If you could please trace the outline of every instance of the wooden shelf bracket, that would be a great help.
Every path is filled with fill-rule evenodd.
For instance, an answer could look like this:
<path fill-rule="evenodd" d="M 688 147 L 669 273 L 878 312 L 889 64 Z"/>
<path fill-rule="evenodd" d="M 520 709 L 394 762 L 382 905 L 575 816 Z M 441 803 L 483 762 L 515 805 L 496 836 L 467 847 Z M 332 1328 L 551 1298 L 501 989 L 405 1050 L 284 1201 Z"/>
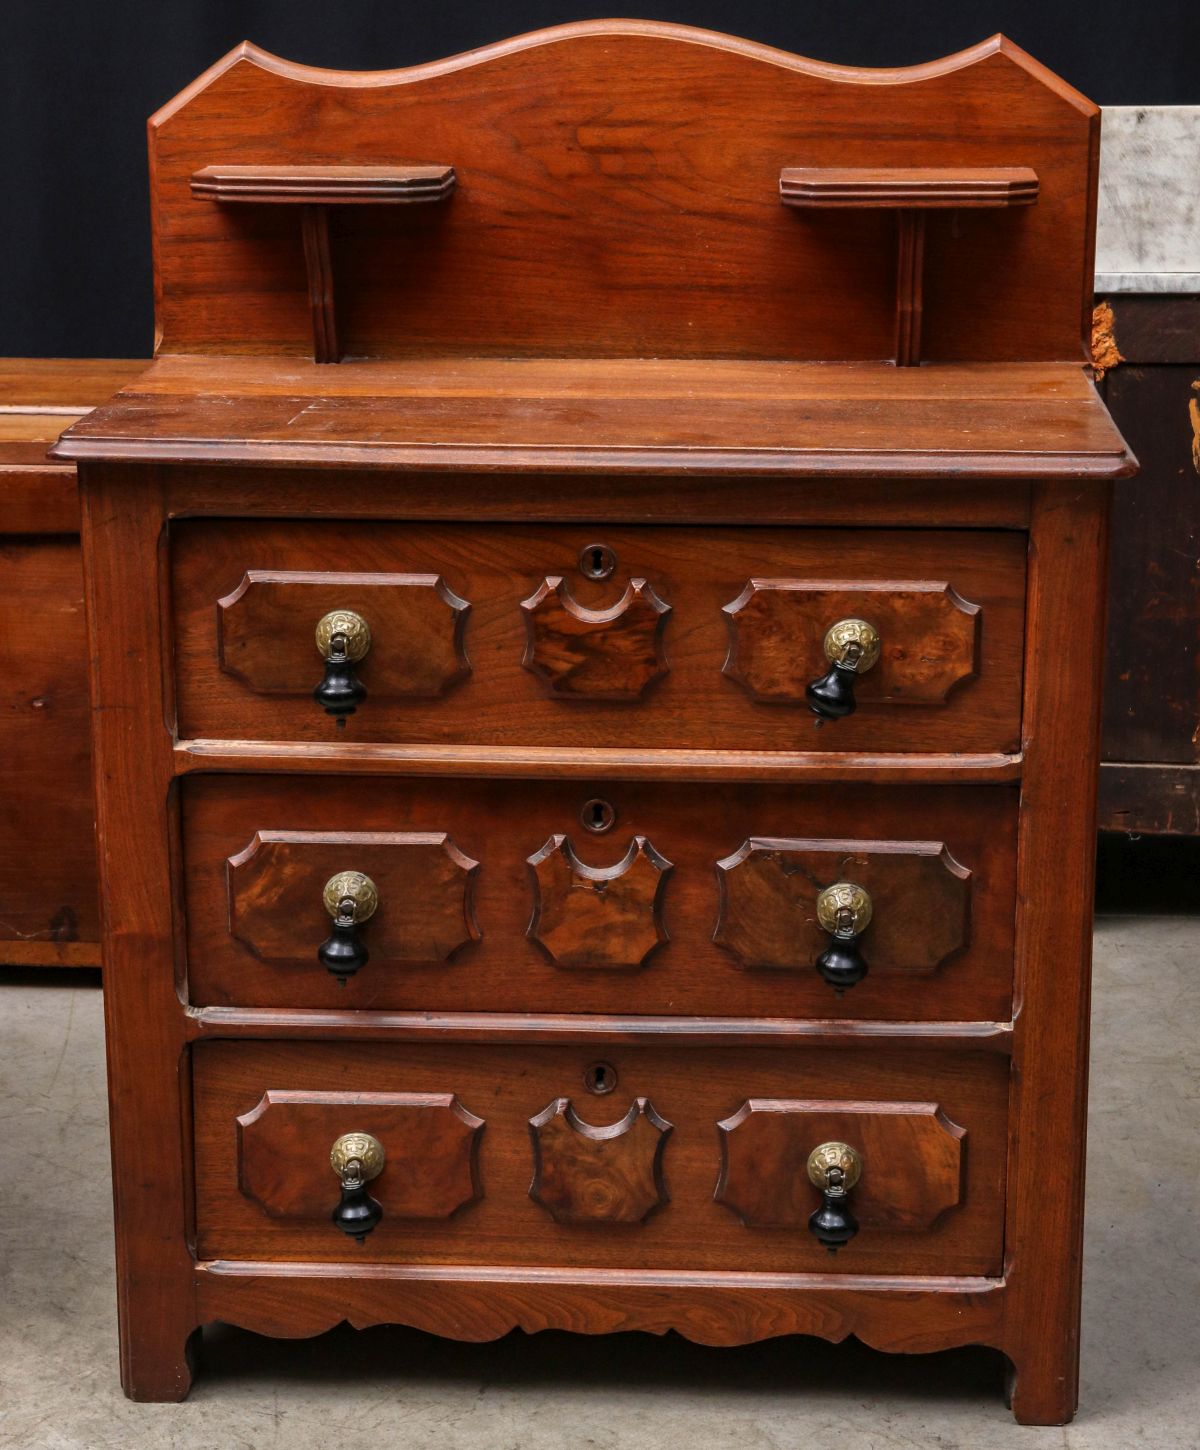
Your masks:
<path fill-rule="evenodd" d="M 1031 205 L 1038 199 L 1039 181 L 1035 171 L 1025 167 L 965 169 L 915 168 L 784 168 L 780 176 L 780 194 L 783 205 L 805 209 L 892 209 L 898 213 L 895 358 L 896 366 L 916 366 L 920 361 L 923 300 L 925 213 L 930 209 L 997 208 Z"/>
<path fill-rule="evenodd" d="M 225 204 L 287 204 L 299 206 L 313 334 L 314 360 L 319 363 L 338 363 L 342 355 L 337 326 L 334 271 L 330 241 L 329 210 L 332 205 L 395 204 L 434 204 L 446 200 L 456 187 L 454 167 L 435 165 L 385 166 L 318 165 L 297 166 L 209 165 L 191 175 L 192 195 Z"/>

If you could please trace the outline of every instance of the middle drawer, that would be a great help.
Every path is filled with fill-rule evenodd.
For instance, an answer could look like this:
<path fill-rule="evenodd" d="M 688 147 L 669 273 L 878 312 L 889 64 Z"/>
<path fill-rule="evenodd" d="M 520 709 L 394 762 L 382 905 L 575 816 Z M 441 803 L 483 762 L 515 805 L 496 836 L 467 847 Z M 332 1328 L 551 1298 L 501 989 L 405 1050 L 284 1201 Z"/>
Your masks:
<path fill-rule="evenodd" d="M 311 1008 L 1006 1021 L 1012 1013 L 1017 791 L 1013 786 L 942 787 L 685 785 L 380 778 L 195 776 L 182 784 L 189 997 L 192 1004 Z M 829 981 L 831 948 L 867 970 L 839 996 Z M 350 969 L 335 974 L 318 959 L 318 948 L 335 939 L 351 947 Z"/>

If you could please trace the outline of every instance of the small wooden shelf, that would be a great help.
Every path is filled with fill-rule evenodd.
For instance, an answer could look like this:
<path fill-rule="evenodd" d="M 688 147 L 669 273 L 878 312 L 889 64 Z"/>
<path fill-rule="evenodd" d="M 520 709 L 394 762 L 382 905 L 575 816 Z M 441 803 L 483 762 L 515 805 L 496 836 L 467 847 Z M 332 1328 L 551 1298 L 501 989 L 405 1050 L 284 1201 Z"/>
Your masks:
<path fill-rule="evenodd" d="M 384 166 L 318 165 L 209 165 L 194 173 L 190 181 L 193 195 L 225 203 L 247 202 L 261 204 L 398 204 L 435 203 L 447 198 L 457 184 L 454 167 L 437 165 Z"/>
<path fill-rule="evenodd" d="M 780 193 L 783 204 L 795 207 L 883 209 L 994 208 L 1033 204 L 1038 198 L 1039 182 L 1036 173 L 1028 167 L 1005 168 L 785 168 L 780 174 Z"/>
<path fill-rule="evenodd" d="M 924 274 L 925 211 L 939 209 L 992 209 L 1031 205 L 1038 200 L 1039 182 L 1036 172 L 1026 167 L 996 167 L 988 168 L 784 168 L 780 175 L 780 193 L 782 204 L 799 209 L 893 209 L 898 215 L 895 356 L 896 366 L 916 366 L 920 361 Z"/>
<path fill-rule="evenodd" d="M 454 190 L 457 178 L 454 167 L 434 164 L 397 166 L 316 164 L 299 165 L 209 165 L 191 174 L 192 196 L 224 204 L 299 205 L 313 334 L 314 360 L 319 363 L 339 362 L 342 355 L 338 337 L 334 272 L 327 211 L 330 205 L 397 204 L 427 204 L 443 202 Z"/>

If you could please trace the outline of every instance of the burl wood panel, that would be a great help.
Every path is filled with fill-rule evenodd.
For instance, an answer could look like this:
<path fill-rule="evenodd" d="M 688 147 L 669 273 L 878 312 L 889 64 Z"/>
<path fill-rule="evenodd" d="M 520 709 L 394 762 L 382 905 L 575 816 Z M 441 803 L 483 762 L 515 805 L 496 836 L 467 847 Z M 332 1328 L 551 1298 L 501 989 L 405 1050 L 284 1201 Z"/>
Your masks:
<path fill-rule="evenodd" d="M 729 622 L 730 644 L 724 672 L 762 703 L 800 703 L 813 676 L 823 674 L 823 640 L 830 625 L 844 618 L 861 618 L 876 628 L 881 640 L 879 661 L 855 680 L 855 698 L 860 705 L 871 703 L 940 705 L 956 687 L 976 675 L 983 618 L 980 606 L 964 599 L 945 581 L 881 580 L 865 584 L 851 580 L 812 580 L 756 578 L 724 610 Z"/>
<path fill-rule="evenodd" d="M 529 860 L 534 900 L 533 913 L 527 933 L 558 967 L 586 969 L 635 969 L 643 965 L 658 946 L 669 939 L 662 917 L 663 896 L 672 865 L 645 836 L 635 836 L 619 861 L 609 867 L 592 867 L 579 859 L 568 837 L 554 834 Z"/>
<path fill-rule="evenodd" d="M 608 609 L 594 610 L 580 606 L 562 577 L 547 577 L 521 606 L 525 614 L 527 637 L 523 666 L 541 679 L 551 696 L 589 700 L 637 700 L 644 695 L 651 684 L 666 672 L 662 638 L 671 609 L 643 579 L 631 579 L 620 599 Z"/>
<path fill-rule="evenodd" d="M 173 593 L 180 734 L 194 737 L 616 747 L 627 744 L 634 727 L 646 746 L 814 750 L 1015 750 L 1019 744 L 1026 542 L 1016 531 L 722 529 L 686 527 L 494 526 L 184 520 L 172 529 Z M 472 673 L 441 699 L 367 699 L 342 730 L 308 697 L 321 672 L 310 632 L 325 608 L 355 603 L 353 592 L 332 584 L 319 602 L 264 623 L 263 658 L 278 650 L 294 671 L 294 697 L 256 695 L 219 668 L 216 602 L 236 589 L 248 571 L 313 571 L 345 558 L 357 569 L 387 574 L 402 566 L 438 576 L 455 595 L 472 603 L 463 638 Z M 803 683 L 829 668 L 820 644 L 825 629 L 846 613 L 841 596 L 829 600 L 829 618 L 802 610 L 794 629 L 795 700 L 766 706 L 721 672 L 728 652 L 726 607 L 755 578 L 828 581 L 832 571 L 856 588 L 884 583 L 872 602 L 893 651 L 926 648 L 933 641 L 926 621 L 907 637 L 903 613 L 886 607 L 888 580 L 943 580 L 981 610 L 976 675 L 956 687 L 944 704 L 901 708 L 875 698 L 874 671 L 862 678 L 863 705 L 855 715 L 819 730 L 803 701 Z M 520 606 L 547 576 L 561 576 L 584 608 L 608 609 L 625 591 L 619 581 L 592 582 L 577 567 L 582 549 L 599 542 L 615 551 L 620 578 L 643 578 L 671 608 L 666 672 L 642 700 L 587 701 L 547 698 L 542 682 L 524 668 L 526 615 Z M 403 647 L 402 617 L 376 628 L 361 677 L 370 692 L 372 663 Z M 972 622 L 954 606 L 949 618 Z"/>
<path fill-rule="evenodd" d="M 1000 36 L 945 60 L 905 70 L 856 72 L 711 33 L 638 21 L 604 21 L 560 28 L 407 70 L 354 76 L 308 69 L 241 45 L 152 118 L 149 132 L 162 350 L 307 354 L 311 345 L 302 254 L 288 207 L 222 207 L 192 196 L 191 176 L 205 166 L 434 163 L 455 168 L 459 187 L 445 207 L 354 207 L 338 218 L 337 244 L 342 344 L 349 355 L 498 355 L 873 358 L 891 356 L 894 267 L 892 218 L 825 214 L 809 225 L 779 203 L 778 176 L 784 166 L 1034 167 L 1042 185 L 1037 207 L 934 215 L 929 227 L 929 272 L 943 279 L 926 313 L 926 353 L 936 359 L 1077 357 L 1080 353 L 1088 268 L 1097 109 Z"/>
<path fill-rule="evenodd" d="M 268 1090 L 249 1112 L 239 1116 L 235 1123 L 240 1192 L 265 1214 L 280 1219 L 327 1219 L 339 1201 L 339 1180 L 330 1165 L 330 1151 L 337 1137 L 349 1132 L 368 1132 L 377 1138 L 385 1150 L 384 1170 L 368 1186 L 388 1217 L 402 1219 L 446 1219 L 479 1197 L 478 1148 L 485 1121 L 472 1113 L 452 1094 Z"/>
<path fill-rule="evenodd" d="M 0 712 L 0 962 L 98 965 L 100 928 L 89 744 L 90 721 L 82 578 L 78 542 L 68 537 L 8 537 L 0 539 L 0 673 L 8 683 L 5 709 Z"/>
<path fill-rule="evenodd" d="M 1011 1017 L 1016 791 L 1014 787 L 761 786 L 640 782 L 457 780 L 451 791 L 439 779 L 310 776 L 194 776 L 183 783 L 181 794 L 189 1000 L 198 1005 L 508 1011 L 594 1012 L 1001 1021 Z M 720 910 L 717 865 L 749 838 L 781 838 L 797 832 L 845 852 L 806 858 L 822 874 L 869 846 L 868 886 L 879 893 L 878 932 L 887 944 L 890 917 L 907 924 L 914 938 L 906 953 L 875 952 L 868 977 L 839 1000 L 811 967 L 819 949 L 797 917 L 812 905 L 789 892 L 759 905 L 780 922 L 771 939 L 796 930 L 810 970 L 746 971 L 729 949 L 712 941 Z M 295 965 L 260 961 L 230 934 L 225 864 L 261 831 L 309 833 L 447 833 L 462 854 L 479 863 L 472 900 L 480 935 L 446 963 L 410 960 L 406 937 L 426 938 L 423 892 L 408 891 L 383 842 L 348 851 L 323 847 L 320 869 L 308 866 L 279 903 L 289 919 L 279 921 Z M 560 836 L 568 836 L 582 865 L 605 873 L 632 838 L 643 837 L 673 868 L 659 902 L 659 937 L 648 888 L 664 879 L 645 862 L 637 922 L 622 925 L 621 957 L 630 941 L 658 945 L 636 972 L 561 968 L 527 934 L 535 904 L 528 858 Z M 360 868 L 378 882 L 383 905 L 363 929 L 372 960 L 341 987 L 316 960 L 325 869 Z M 915 966 L 943 928 L 932 919 L 944 897 L 932 890 L 926 872 L 953 879 L 939 859 L 911 869 L 884 849 L 889 841 L 910 852 L 917 832 L 971 872 L 970 944 L 930 975 Z M 598 882 L 576 879 L 580 907 L 598 941 L 588 944 L 566 916 L 550 940 L 552 951 L 586 950 L 605 960 L 614 907 L 595 893 Z M 612 804 L 617 824 L 608 835 L 592 836 L 579 826 L 582 808 L 597 796 Z M 390 946 L 389 903 L 398 903 L 406 929 Z M 455 908 L 453 941 L 463 938 L 461 911 Z M 620 874 L 605 887 L 623 896 Z M 406 863 L 437 858 L 419 850 Z M 297 862 L 311 847 L 293 847 Z"/>
<path fill-rule="evenodd" d="M 999 1274 L 1001 1265 L 1008 1065 L 1004 1056 L 948 1048 L 937 1055 L 876 1041 L 857 1049 L 700 1048 L 666 1036 L 656 1047 L 606 1046 L 603 1053 L 616 1077 L 616 1090 L 603 1097 L 584 1096 L 583 1080 L 596 1048 L 360 1043 L 204 1042 L 193 1048 L 198 1252 L 201 1258 L 268 1258 L 279 1261 L 352 1261 L 323 1204 L 310 1221 L 273 1219 L 239 1189 L 236 1120 L 256 1108 L 266 1090 L 295 1092 L 382 1093 L 453 1094 L 487 1118 L 478 1153 L 481 1195 L 469 1211 L 447 1220 L 381 1222 L 356 1260 L 414 1265 L 463 1263 L 586 1267 L 736 1270 L 745 1273 Z M 804 1228 L 748 1228 L 714 1198 L 721 1169 L 719 1122 L 729 1119 L 748 1098 L 839 1100 L 838 1085 L 854 1082 L 850 1106 L 937 1102 L 945 1116 L 970 1134 L 962 1206 L 918 1233 L 884 1223 L 865 1229 L 834 1262 Z M 663 1157 L 670 1201 L 636 1224 L 559 1223 L 529 1194 L 533 1161 L 529 1121 L 568 1096 L 593 1130 L 618 1128 L 643 1097 L 672 1129 Z M 586 1197 L 586 1165 L 569 1169 L 563 1195 Z M 598 1191 L 613 1206 L 631 1203 L 630 1191 L 604 1183 Z M 326 1130 L 313 1142 L 313 1160 L 327 1155 L 331 1138 Z"/>
<path fill-rule="evenodd" d="M 663 1153 L 673 1125 L 662 1118 L 647 1097 L 636 1098 L 623 1118 L 601 1127 L 586 1121 L 567 1097 L 557 1099 L 529 1120 L 529 1129 L 533 1147 L 534 1173 L 528 1194 L 559 1224 L 639 1224 L 670 1200 L 664 1181 Z"/>
<path fill-rule="evenodd" d="M 832 940 L 815 917 L 818 893 L 838 881 L 850 881 L 868 890 L 873 908 L 872 919 L 860 938 L 860 949 L 871 969 L 908 974 L 931 973 L 965 949 L 970 939 L 971 872 L 952 856 L 943 842 L 751 838 L 716 865 L 721 902 L 713 939 L 745 967 L 808 971 Z"/>
<path fill-rule="evenodd" d="M 849 1201 L 863 1232 L 881 1228 L 899 1232 L 926 1232 L 946 1213 L 962 1204 L 967 1131 L 949 1120 L 935 1102 L 857 1102 L 749 1099 L 728 1119 L 720 1123 L 722 1170 L 715 1197 L 749 1226 L 804 1228 L 811 1213 L 820 1206 L 821 1195 L 808 1179 L 807 1158 L 822 1143 L 842 1140 L 857 1150 L 862 1162 L 862 1173 Z"/>
<path fill-rule="evenodd" d="M 371 628 L 371 648 L 354 670 L 369 692 L 385 698 L 440 697 L 470 672 L 461 638 L 470 603 L 454 594 L 437 574 L 343 572 L 331 569 L 311 572 L 248 570 L 233 592 L 215 602 L 219 667 L 255 693 L 270 695 L 308 695 L 323 676 L 323 658 L 315 644 L 315 626 L 328 611 L 351 610 L 360 614 Z"/>
<path fill-rule="evenodd" d="M 325 882 L 340 871 L 359 871 L 371 878 L 378 890 L 379 904 L 373 915 L 359 928 L 374 963 L 448 963 L 460 949 L 481 936 L 474 914 L 474 887 L 478 865 L 443 832 L 318 832 L 261 830 L 226 863 L 229 935 L 260 961 L 277 966 L 313 967 L 318 946 L 329 936 L 330 919 L 321 899 Z"/>

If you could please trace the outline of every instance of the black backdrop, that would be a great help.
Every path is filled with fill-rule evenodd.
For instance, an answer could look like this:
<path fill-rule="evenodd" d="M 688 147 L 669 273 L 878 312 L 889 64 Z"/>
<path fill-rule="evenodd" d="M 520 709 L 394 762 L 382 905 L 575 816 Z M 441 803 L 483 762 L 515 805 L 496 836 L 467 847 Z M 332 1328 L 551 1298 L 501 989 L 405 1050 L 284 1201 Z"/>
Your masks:
<path fill-rule="evenodd" d="M 245 38 L 292 60 L 340 68 L 386 68 L 434 59 L 549 24 L 630 12 L 623 7 L 586 0 L 517 0 L 504 6 L 469 0 L 25 0 L 0 0 L 0 355 L 148 356 L 153 336 L 143 120 L 234 44 Z M 628 8 L 641 17 L 689 23 L 727 31 L 822 59 L 864 65 L 901 65 L 926 60 L 965 47 L 1000 29 L 1100 104 L 1200 104 L 1200 0 L 891 0 L 643 0 Z"/>

